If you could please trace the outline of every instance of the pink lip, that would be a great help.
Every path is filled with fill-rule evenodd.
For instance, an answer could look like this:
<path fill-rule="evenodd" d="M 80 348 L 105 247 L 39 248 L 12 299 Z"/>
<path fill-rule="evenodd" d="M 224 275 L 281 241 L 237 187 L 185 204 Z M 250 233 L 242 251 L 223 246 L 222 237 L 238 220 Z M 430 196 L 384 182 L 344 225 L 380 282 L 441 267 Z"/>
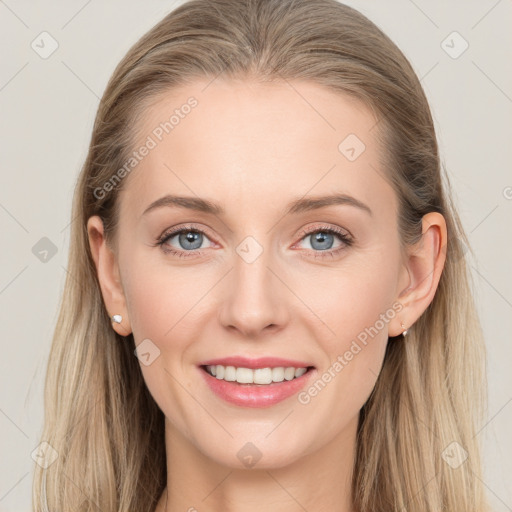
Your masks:
<path fill-rule="evenodd" d="M 200 367 L 199 370 L 210 390 L 222 399 L 237 406 L 255 408 L 260 408 L 269 407 L 278 403 L 286 399 L 299 392 L 313 376 L 317 373 L 316 369 L 311 368 L 303 375 L 297 378 L 287 381 L 265 385 L 255 384 L 240 384 L 236 382 L 230 382 L 219 379 L 209 374 L 204 368 Z"/>
<path fill-rule="evenodd" d="M 240 367 L 254 369 L 260 368 L 291 367 L 300 368 L 313 366 L 311 363 L 273 357 L 248 358 L 241 356 L 233 356 L 229 357 L 209 360 L 199 364 L 199 366 L 216 365 Z"/>

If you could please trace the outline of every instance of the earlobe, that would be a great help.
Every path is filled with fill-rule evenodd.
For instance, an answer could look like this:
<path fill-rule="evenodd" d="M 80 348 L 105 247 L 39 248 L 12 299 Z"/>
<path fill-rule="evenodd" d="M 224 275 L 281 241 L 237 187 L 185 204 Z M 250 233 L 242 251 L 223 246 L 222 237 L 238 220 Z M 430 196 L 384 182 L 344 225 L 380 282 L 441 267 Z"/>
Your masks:
<path fill-rule="evenodd" d="M 427 308 L 434 298 L 444 266 L 446 257 L 447 231 L 445 219 L 440 213 L 431 212 L 423 216 L 422 223 L 422 237 L 415 245 L 408 248 L 408 255 L 405 267 L 409 280 L 409 285 L 399 293 L 399 301 L 403 306 L 400 316 L 400 321 L 393 328 L 394 335 L 390 332 L 390 336 L 396 336 L 402 333 L 401 323 L 406 325 L 409 330 Z"/>
<path fill-rule="evenodd" d="M 104 229 L 102 219 L 98 216 L 93 216 L 88 219 L 87 228 L 91 253 L 95 264 L 99 283 L 104 302 L 114 330 L 119 334 L 123 336 L 128 336 L 131 332 L 131 328 L 126 307 L 126 302 L 122 286 L 117 259 L 115 254 L 107 243 L 104 234 Z M 121 319 L 120 323 L 112 318 Z"/>

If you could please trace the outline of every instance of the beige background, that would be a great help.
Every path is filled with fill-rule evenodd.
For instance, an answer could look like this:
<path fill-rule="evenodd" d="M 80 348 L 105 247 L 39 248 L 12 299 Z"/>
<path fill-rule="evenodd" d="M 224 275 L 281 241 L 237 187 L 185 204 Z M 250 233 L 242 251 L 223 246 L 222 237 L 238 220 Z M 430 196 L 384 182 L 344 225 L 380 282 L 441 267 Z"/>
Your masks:
<path fill-rule="evenodd" d="M 0 223 L 2 239 L 0 277 L 1 352 L 0 371 L 0 511 L 29 511 L 31 502 L 32 452 L 38 444 L 42 421 L 42 392 L 45 367 L 67 264 L 71 199 L 75 180 L 85 156 L 97 104 L 112 70 L 127 50 L 144 33 L 180 2 L 156 0 L 133 2 L 86 0 L 35 2 L 16 0 L 0 0 L 0 31 L 2 58 L 0 69 L 1 155 Z M 489 350 L 489 413 L 478 434 L 483 443 L 486 468 L 485 481 L 495 512 L 512 511 L 512 347 L 512 228 L 512 132 L 511 125 L 512 103 L 512 2 L 508 0 L 435 1 L 419 0 L 396 0 L 377 2 L 351 0 L 347 3 L 359 9 L 382 28 L 408 56 L 422 81 L 434 113 L 443 159 L 456 193 L 456 200 L 476 256 L 470 259 L 475 281 L 475 291 Z M 35 256 L 42 247 L 49 249 L 46 263 Z M 59 44 L 54 54 L 39 56 L 52 49 L 52 44 Z"/>

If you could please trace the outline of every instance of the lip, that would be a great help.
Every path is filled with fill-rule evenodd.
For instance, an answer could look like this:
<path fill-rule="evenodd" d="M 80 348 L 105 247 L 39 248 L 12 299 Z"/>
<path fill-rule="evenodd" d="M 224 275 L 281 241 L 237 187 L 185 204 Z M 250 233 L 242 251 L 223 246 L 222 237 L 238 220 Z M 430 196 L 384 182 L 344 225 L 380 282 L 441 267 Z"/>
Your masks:
<path fill-rule="evenodd" d="M 199 366 L 199 371 L 211 391 L 219 398 L 229 403 L 240 407 L 259 408 L 263 408 L 270 407 L 289 398 L 297 393 L 304 388 L 317 371 L 314 367 L 309 366 L 308 371 L 300 377 L 287 381 L 265 385 L 255 384 L 241 384 L 234 382 L 230 382 L 219 379 L 209 374 L 203 366 Z M 226 364 L 226 366 L 236 366 L 235 364 Z M 276 366 L 286 366 L 280 363 Z M 306 367 L 302 362 L 300 367 Z M 295 366 L 291 364 L 287 366 Z M 244 367 L 248 366 L 239 365 Z"/>
<path fill-rule="evenodd" d="M 240 367 L 252 369 L 263 368 L 288 367 L 303 368 L 311 367 L 315 366 L 308 362 L 286 359 L 275 357 L 269 357 L 249 358 L 242 356 L 233 356 L 229 357 L 214 359 L 202 362 L 198 366 L 218 365 Z"/>

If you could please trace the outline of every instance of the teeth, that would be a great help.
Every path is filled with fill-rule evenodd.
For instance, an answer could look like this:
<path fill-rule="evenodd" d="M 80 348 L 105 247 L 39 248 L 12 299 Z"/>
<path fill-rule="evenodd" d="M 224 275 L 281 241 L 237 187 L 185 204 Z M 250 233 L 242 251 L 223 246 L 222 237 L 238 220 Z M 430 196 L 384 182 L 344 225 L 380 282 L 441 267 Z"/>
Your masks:
<path fill-rule="evenodd" d="M 269 384 L 273 382 L 277 382 L 288 381 L 301 376 L 306 373 L 307 368 L 284 367 L 251 369 L 242 367 L 227 366 L 219 365 L 209 365 L 205 367 L 209 373 L 218 379 L 243 384 Z"/>

